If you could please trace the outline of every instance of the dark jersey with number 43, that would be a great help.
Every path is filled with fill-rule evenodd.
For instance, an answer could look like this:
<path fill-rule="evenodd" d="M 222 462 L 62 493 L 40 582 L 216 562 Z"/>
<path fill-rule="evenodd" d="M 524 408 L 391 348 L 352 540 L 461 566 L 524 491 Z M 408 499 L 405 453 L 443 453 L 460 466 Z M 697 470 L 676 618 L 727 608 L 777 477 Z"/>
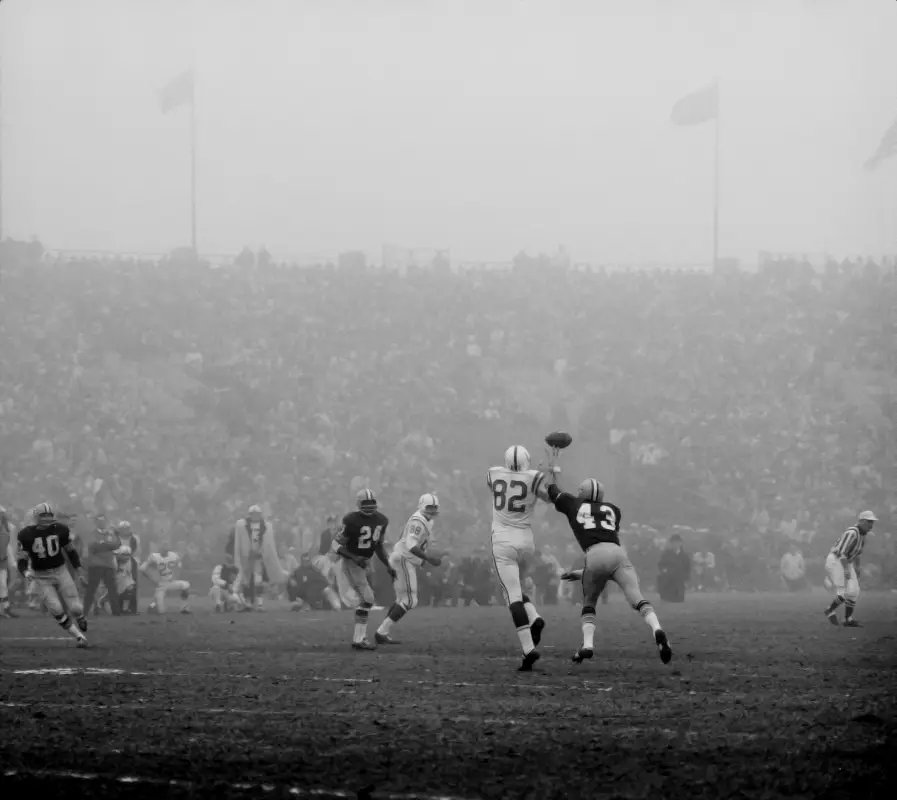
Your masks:
<path fill-rule="evenodd" d="M 557 511 L 565 515 L 577 541 L 583 551 L 596 544 L 605 543 L 620 544 L 619 532 L 622 513 L 618 507 L 609 502 L 590 502 L 565 492 L 561 492 L 555 484 L 548 487 L 548 494 Z"/>
<path fill-rule="evenodd" d="M 342 525 L 336 536 L 337 542 L 352 554 L 368 558 L 372 557 L 377 546 L 384 541 L 389 520 L 379 511 L 367 515 L 357 511 L 344 515 Z"/>
<path fill-rule="evenodd" d="M 31 567 L 34 571 L 47 571 L 63 566 L 65 562 L 65 556 L 63 550 L 71 547 L 70 529 L 60 523 L 55 522 L 45 528 L 29 525 L 19 531 L 17 535 L 19 548 L 17 560 L 28 559 Z"/>

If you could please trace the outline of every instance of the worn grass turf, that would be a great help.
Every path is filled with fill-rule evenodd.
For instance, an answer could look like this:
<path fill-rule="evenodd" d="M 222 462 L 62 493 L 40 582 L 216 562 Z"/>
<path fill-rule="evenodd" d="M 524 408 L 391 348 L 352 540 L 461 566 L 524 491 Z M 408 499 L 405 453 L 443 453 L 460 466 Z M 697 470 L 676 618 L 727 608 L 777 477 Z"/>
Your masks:
<path fill-rule="evenodd" d="M 350 651 L 352 613 L 269 611 L 265 614 L 173 616 L 91 620 L 91 650 L 76 650 L 48 617 L 31 616 L 1 622 L 0 756 L 6 798 L 21 794 L 67 797 L 351 797 L 556 798 L 891 797 L 897 746 L 897 595 L 865 593 L 860 602 L 864 629 L 833 628 L 821 614 L 826 594 L 800 595 L 700 595 L 682 605 L 656 608 L 675 649 L 673 664 L 662 666 L 645 623 L 618 597 L 599 609 L 596 658 L 577 667 L 569 659 L 579 640 L 578 609 L 570 606 L 543 608 L 548 624 L 536 673 L 519 675 L 516 636 L 504 608 L 418 609 L 393 629 L 403 644 L 371 653 Z M 369 629 L 371 635 L 383 612 L 377 612 Z"/>

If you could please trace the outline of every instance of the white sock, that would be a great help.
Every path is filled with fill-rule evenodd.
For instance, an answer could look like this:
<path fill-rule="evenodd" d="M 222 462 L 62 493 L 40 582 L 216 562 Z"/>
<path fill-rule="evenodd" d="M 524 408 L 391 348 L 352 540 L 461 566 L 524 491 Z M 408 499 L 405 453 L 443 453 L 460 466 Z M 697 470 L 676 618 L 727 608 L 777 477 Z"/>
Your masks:
<path fill-rule="evenodd" d="M 525 602 L 524 606 L 530 625 L 537 619 L 541 618 L 536 608 L 532 602 Z"/>
<path fill-rule="evenodd" d="M 535 647 L 533 642 L 530 628 L 528 626 L 517 630 L 517 634 L 523 650 L 524 655 L 526 655 L 533 651 Z"/>
<path fill-rule="evenodd" d="M 651 611 L 644 615 L 644 618 L 647 624 L 651 627 L 652 631 L 656 633 L 657 631 L 661 630 L 661 626 L 655 612 Z"/>
<path fill-rule="evenodd" d="M 86 639 L 86 638 L 83 634 L 78 628 L 75 622 L 70 622 L 67 628 L 68 632 L 77 640 Z"/>
<path fill-rule="evenodd" d="M 354 631 L 353 642 L 357 643 L 362 641 L 365 639 L 367 631 L 367 623 L 360 623 L 356 622 L 354 627 Z"/>
<path fill-rule="evenodd" d="M 583 647 L 589 649 L 594 649 L 594 637 L 596 626 L 594 622 L 582 622 L 583 642 Z"/>
<path fill-rule="evenodd" d="M 394 623 L 394 620 L 387 616 L 381 623 L 379 627 L 377 632 L 383 635 L 388 635 L 391 628 Z"/>

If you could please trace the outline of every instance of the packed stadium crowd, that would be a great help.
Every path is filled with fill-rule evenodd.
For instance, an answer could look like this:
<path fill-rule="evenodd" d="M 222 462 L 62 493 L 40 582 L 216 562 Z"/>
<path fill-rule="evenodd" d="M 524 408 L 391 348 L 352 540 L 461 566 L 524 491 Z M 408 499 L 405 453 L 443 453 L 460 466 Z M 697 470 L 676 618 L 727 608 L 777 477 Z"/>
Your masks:
<path fill-rule="evenodd" d="M 330 265 L 298 268 L 269 262 L 213 265 L 189 259 L 63 258 L 48 255 L 38 243 L 6 242 L 2 246 L 0 385 L 0 499 L 15 523 L 37 501 L 48 501 L 89 528 L 96 513 L 131 523 L 151 552 L 154 542 L 170 541 L 183 558 L 185 571 L 208 577 L 224 550 L 229 529 L 256 502 L 276 529 L 282 559 L 316 554 L 326 518 L 348 511 L 359 488 L 372 485 L 398 531 L 423 491 L 438 491 L 443 505 L 436 537 L 448 560 L 422 584 L 422 602 L 493 602 L 499 593 L 490 569 L 485 469 L 513 441 L 537 442 L 552 428 L 570 429 L 624 512 L 624 545 L 645 583 L 652 586 L 671 534 L 680 534 L 691 562 L 692 588 L 779 589 L 781 558 L 794 544 L 803 552 L 812 581 L 821 584 L 824 553 L 860 508 L 875 507 L 882 521 L 863 585 L 897 585 L 897 553 L 889 531 L 897 519 L 895 319 L 897 294 L 893 261 L 829 262 L 822 270 L 792 258 L 769 261 L 754 272 L 611 271 L 550 268 L 534 259 L 507 270 L 451 271 L 447 265 L 401 272 Z M 556 518 L 543 513 L 534 527 L 541 552 L 537 591 L 542 598 L 563 594 L 557 576 L 575 557 L 575 544 Z"/>

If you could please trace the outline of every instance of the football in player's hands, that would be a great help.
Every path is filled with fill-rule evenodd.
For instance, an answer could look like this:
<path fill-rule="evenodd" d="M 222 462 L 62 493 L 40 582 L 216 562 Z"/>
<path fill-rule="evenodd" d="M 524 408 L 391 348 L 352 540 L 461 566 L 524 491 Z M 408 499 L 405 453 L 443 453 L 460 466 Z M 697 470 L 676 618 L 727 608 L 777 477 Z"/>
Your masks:
<path fill-rule="evenodd" d="M 545 437 L 545 441 L 549 446 L 555 450 L 561 450 L 569 447 L 572 442 L 572 437 L 569 433 L 561 431 L 556 431 L 549 434 Z"/>

